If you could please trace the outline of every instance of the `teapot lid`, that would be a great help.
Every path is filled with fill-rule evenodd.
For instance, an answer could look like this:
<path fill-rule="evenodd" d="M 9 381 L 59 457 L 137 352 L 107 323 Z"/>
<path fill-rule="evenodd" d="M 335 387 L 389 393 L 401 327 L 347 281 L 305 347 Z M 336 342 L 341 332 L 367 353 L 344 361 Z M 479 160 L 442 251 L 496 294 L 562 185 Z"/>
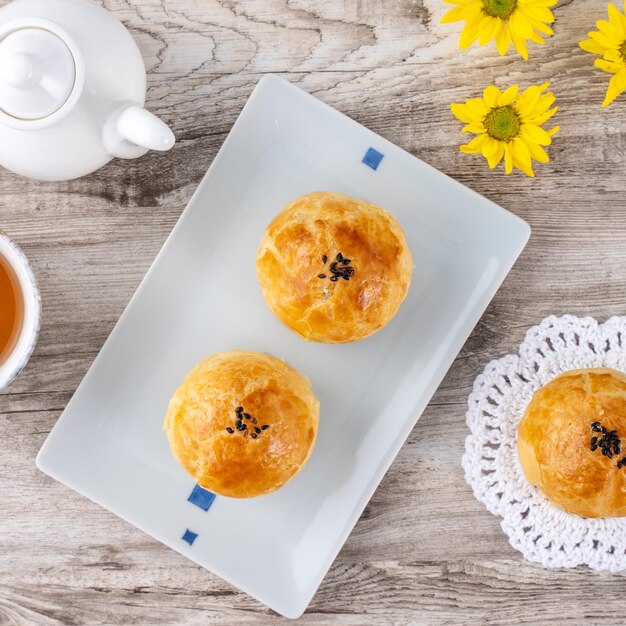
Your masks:
<path fill-rule="evenodd" d="M 25 27 L 11 32 L 0 40 L 0 111 L 11 117 L 24 121 L 40 120 L 51 115 L 61 108 L 72 92 L 76 81 L 76 64 L 70 49 L 60 37 L 45 28 L 33 27 Z"/>

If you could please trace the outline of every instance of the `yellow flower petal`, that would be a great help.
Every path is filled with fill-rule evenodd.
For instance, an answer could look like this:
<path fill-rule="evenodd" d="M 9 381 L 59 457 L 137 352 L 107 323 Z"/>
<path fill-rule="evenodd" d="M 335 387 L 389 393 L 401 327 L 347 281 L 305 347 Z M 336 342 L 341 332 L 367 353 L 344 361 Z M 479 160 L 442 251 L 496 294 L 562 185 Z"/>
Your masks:
<path fill-rule="evenodd" d="M 519 5 L 523 6 L 531 4 L 533 5 L 549 7 L 553 6 L 557 4 L 558 0 L 518 0 Z"/>
<path fill-rule="evenodd" d="M 506 53 L 509 47 L 511 42 L 511 38 L 510 31 L 508 27 L 502 27 L 499 31 L 496 36 L 496 43 L 499 54 L 502 56 Z"/>
<path fill-rule="evenodd" d="M 514 46 L 518 52 L 524 60 L 528 60 L 528 53 L 526 43 L 524 39 L 516 34 L 512 33 L 511 38 L 512 36 L 512 41 Z"/>
<path fill-rule="evenodd" d="M 515 11 L 508 20 L 508 24 L 513 34 L 526 39 L 532 37 L 534 33 L 534 31 L 528 19 L 519 11 Z"/>
<path fill-rule="evenodd" d="M 555 21 L 554 15 L 550 9 L 544 6 L 541 6 L 537 4 L 532 4 L 528 5 L 522 5 L 521 9 L 524 14 L 528 17 L 532 19 L 537 22 L 552 23 Z"/>
<path fill-rule="evenodd" d="M 541 163 L 547 163 L 550 161 L 549 157 L 545 151 L 542 147 L 536 144 L 531 143 L 527 143 L 528 148 L 530 152 L 531 158 Z"/>
<path fill-rule="evenodd" d="M 579 47 L 585 51 L 590 52 L 588 53 L 603 55 L 606 49 L 599 45 L 594 39 L 583 40 L 583 41 L 579 42 Z"/>
<path fill-rule="evenodd" d="M 441 20 L 441 23 L 444 24 L 452 23 L 463 20 L 463 13 L 466 7 L 463 5 L 458 5 L 446 13 Z"/>
<path fill-rule="evenodd" d="M 522 124 L 520 131 L 520 135 L 521 139 L 528 143 L 531 142 L 544 146 L 550 145 L 552 142 L 550 135 L 542 128 L 533 124 Z"/>
<path fill-rule="evenodd" d="M 460 145 L 460 151 L 468 154 L 480 154 L 482 145 L 486 138 L 486 135 L 479 135 L 473 139 L 468 144 Z"/>
<path fill-rule="evenodd" d="M 468 4 L 462 4 L 453 8 L 442 18 L 441 23 L 444 24 L 465 20 L 472 21 L 482 14 L 480 2 L 473 2 Z"/>
<path fill-rule="evenodd" d="M 519 91 L 519 86 L 513 85 L 500 94 L 497 100 L 497 106 L 505 106 L 510 104 L 518 97 Z"/>
<path fill-rule="evenodd" d="M 550 83 L 547 82 L 539 86 L 533 85 L 524 90 L 518 99 L 518 108 L 521 115 L 531 112 L 538 103 L 542 93 L 544 91 L 549 87 Z"/>
<path fill-rule="evenodd" d="M 496 151 L 488 156 L 487 155 L 488 164 L 490 169 L 494 169 L 501 161 L 504 155 L 504 147 L 501 142 L 496 142 L 497 146 Z"/>
<path fill-rule="evenodd" d="M 498 100 L 501 94 L 500 90 L 496 87 L 491 85 L 485 89 L 483 93 L 484 101 L 488 108 L 493 108 L 497 106 Z"/>
<path fill-rule="evenodd" d="M 468 23 L 467 22 L 462 32 L 459 44 L 460 48 L 465 49 L 469 47 L 477 39 L 479 34 L 478 30 L 478 26 Z"/>
<path fill-rule="evenodd" d="M 623 29 L 622 31 L 621 25 L 616 26 L 616 25 L 610 22 L 603 20 L 599 20 L 596 24 L 599 31 L 615 43 L 619 42 L 624 36 Z"/>
<path fill-rule="evenodd" d="M 558 107 L 555 107 L 541 115 L 536 116 L 523 120 L 525 122 L 534 124 L 538 126 L 542 126 L 546 122 L 558 111 Z"/>
<path fill-rule="evenodd" d="M 608 61 L 604 59 L 595 59 L 594 65 L 605 72 L 614 74 L 625 68 L 623 64 L 621 65 L 612 61 Z"/>
<path fill-rule="evenodd" d="M 473 121 L 483 121 L 489 110 L 482 98 L 473 98 L 466 101 L 466 105 L 471 116 Z"/>
<path fill-rule="evenodd" d="M 525 143 L 517 136 L 509 145 L 509 149 L 513 160 L 513 164 L 529 176 L 534 177 L 534 173 L 532 169 L 532 161 L 529 149 Z"/>
<path fill-rule="evenodd" d="M 531 24 L 533 28 L 547 36 L 552 36 L 554 33 L 553 29 L 546 25 L 542 23 L 538 22 L 531 22 Z M 537 39 L 535 39 L 531 37 L 531 39 L 535 40 Z"/>
<path fill-rule="evenodd" d="M 606 96 L 602 106 L 605 107 L 611 103 L 622 93 L 626 90 L 626 70 L 613 75 L 610 81 Z"/>
<path fill-rule="evenodd" d="M 485 16 L 479 23 L 478 30 L 479 28 L 479 45 L 484 45 L 493 38 L 500 29 L 501 21 L 500 19 L 489 16 Z"/>
<path fill-rule="evenodd" d="M 556 100 L 555 96 L 550 92 L 540 97 L 536 104 L 532 107 L 525 107 L 524 112 L 520 114 L 524 121 L 529 121 L 536 117 L 544 114 L 553 105 Z"/>
<path fill-rule="evenodd" d="M 615 42 L 604 34 L 600 32 L 596 31 L 588 32 L 588 36 L 600 46 L 605 49 L 610 49 L 616 47 L 616 42 Z"/>
<path fill-rule="evenodd" d="M 626 37 L 626 19 L 622 13 L 610 2 L 608 5 L 608 10 L 609 22 L 613 28 L 617 31 L 620 37 Z"/>
<path fill-rule="evenodd" d="M 604 60 L 611 61 L 619 65 L 624 65 L 624 60 L 619 50 L 607 50 L 604 54 Z"/>
<path fill-rule="evenodd" d="M 498 151 L 498 147 L 500 146 L 501 142 L 498 141 L 488 136 L 487 136 L 482 144 L 481 149 L 483 155 L 487 158 L 493 155 Z"/>
<path fill-rule="evenodd" d="M 483 122 L 473 122 L 466 125 L 462 130 L 462 132 L 467 132 L 477 134 L 486 132 L 486 129 L 482 123 Z"/>
<path fill-rule="evenodd" d="M 461 121 L 465 123 L 472 123 L 473 119 L 466 104 L 456 103 L 450 105 L 452 113 Z"/>
<path fill-rule="evenodd" d="M 505 172 L 507 175 L 511 174 L 513 167 L 513 161 L 512 156 L 510 150 L 510 145 L 507 143 L 504 147 L 505 170 Z"/>
<path fill-rule="evenodd" d="M 450 105 L 452 113 L 461 121 L 467 124 L 476 123 L 482 123 L 489 110 L 481 98 L 468 99 L 465 103 L 454 103 Z"/>

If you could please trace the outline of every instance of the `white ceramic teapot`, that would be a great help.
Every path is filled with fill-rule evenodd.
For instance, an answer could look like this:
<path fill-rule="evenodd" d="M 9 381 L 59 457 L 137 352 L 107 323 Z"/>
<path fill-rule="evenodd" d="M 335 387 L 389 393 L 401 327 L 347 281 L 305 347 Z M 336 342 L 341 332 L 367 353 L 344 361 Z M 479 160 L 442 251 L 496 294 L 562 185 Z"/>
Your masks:
<path fill-rule="evenodd" d="M 43 180 L 67 180 L 85 175 L 101 167 L 114 157 L 129 159 L 141 156 L 149 150 L 169 150 L 175 143 L 174 135 L 164 123 L 145 109 L 146 75 L 142 56 L 129 31 L 110 13 L 91 0 L 15 0 L 0 10 L 0 165 L 22 175 Z"/>

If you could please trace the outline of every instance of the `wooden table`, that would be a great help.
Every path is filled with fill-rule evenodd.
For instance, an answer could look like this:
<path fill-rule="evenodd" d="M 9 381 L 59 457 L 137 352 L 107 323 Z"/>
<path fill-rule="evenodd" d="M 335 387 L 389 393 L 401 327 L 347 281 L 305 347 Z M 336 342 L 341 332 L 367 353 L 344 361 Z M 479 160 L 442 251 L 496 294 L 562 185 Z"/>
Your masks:
<path fill-rule="evenodd" d="M 457 48 L 458 28 L 439 24 L 446 5 L 436 0 L 107 0 L 101 2 L 130 28 L 144 53 L 149 73 L 148 106 L 172 125 L 179 141 L 172 152 L 128 162 L 115 161 L 89 177 L 67 183 L 43 184 L 0 171 L 0 226 L 25 248 L 40 282 L 44 303 L 42 335 L 28 367 L 0 397 L 0 625 L 182 624 L 265 625 L 287 623 L 253 599 L 36 470 L 33 459 L 181 213 L 259 78 L 267 72 L 277 73 L 419 157 L 527 220 L 534 230 L 531 241 L 473 333 L 380 486 L 301 621 L 305 625 L 540 624 L 624 623 L 626 576 L 594 573 L 586 569 L 548 570 L 524 561 L 509 545 L 498 523 L 473 497 L 459 466 L 467 430 L 463 415 L 472 381 L 489 360 L 515 350 L 527 328 L 551 313 L 589 314 L 601 320 L 623 312 L 626 289 L 626 96 L 604 111 L 599 108 L 609 78 L 592 67 L 593 60 L 576 45 L 607 10 L 601 0 L 560 0 L 555 35 L 544 47 L 531 44 L 531 61 L 524 62 L 513 54 L 500 58 L 492 47 L 462 52 Z M 538 179 L 489 171 L 481 158 L 459 154 L 460 124 L 450 115 L 449 104 L 475 95 L 486 84 L 539 83 L 550 79 L 561 109 L 557 117 L 562 129 L 550 151 L 553 163 L 537 167 Z"/>

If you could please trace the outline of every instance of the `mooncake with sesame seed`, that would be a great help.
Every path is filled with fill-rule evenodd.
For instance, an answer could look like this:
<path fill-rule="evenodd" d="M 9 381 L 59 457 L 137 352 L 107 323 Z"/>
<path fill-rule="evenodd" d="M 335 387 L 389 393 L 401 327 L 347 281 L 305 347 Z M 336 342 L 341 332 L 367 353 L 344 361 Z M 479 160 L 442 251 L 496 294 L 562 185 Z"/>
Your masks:
<path fill-rule="evenodd" d="M 209 356 L 189 372 L 174 394 L 169 404 L 164 423 L 171 451 L 183 468 L 204 488 L 214 493 L 235 498 L 249 498 L 270 493 L 280 488 L 303 468 L 313 451 L 318 429 L 319 403 L 312 390 L 308 379 L 278 358 L 263 353 L 240 351 L 230 351 Z"/>
<path fill-rule="evenodd" d="M 403 230 L 392 214 L 370 202 L 331 192 L 314 192 L 301 197 L 288 204 L 267 227 L 258 250 L 256 265 L 258 279 L 269 308 L 279 320 L 305 340 L 326 343 L 348 343 L 363 339 L 386 327 L 397 313 L 409 290 L 414 264 Z"/>
<path fill-rule="evenodd" d="M 517 445 L 521 466 L 529 482 L 557 506 L 570 513 L 589 518 L 626 516 L 626 374 L 606 367 L 565 371 L 535 392 L 518 427 Z"/>

